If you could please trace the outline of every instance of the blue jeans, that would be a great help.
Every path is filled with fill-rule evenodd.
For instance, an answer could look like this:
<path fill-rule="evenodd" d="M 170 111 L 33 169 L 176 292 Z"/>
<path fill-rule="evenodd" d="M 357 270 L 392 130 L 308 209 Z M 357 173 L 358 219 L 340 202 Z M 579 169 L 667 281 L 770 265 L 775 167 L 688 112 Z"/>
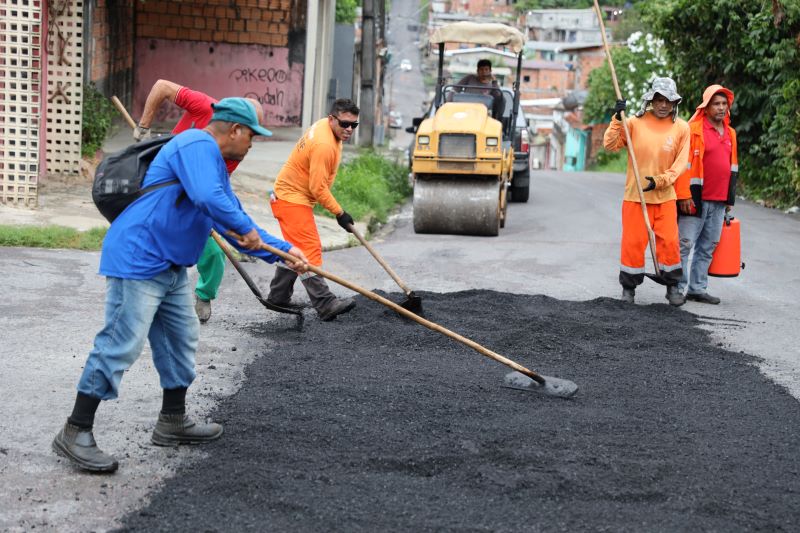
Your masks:
<path fill-rule="evenodd" d="M 165 389 L 188 387 L 195 378 L 195 353 L 198 345 L 199 323 L 192 305 L 192 292 L 185 267 L 172 267 L 147 280 L 137 280 L 108 277 L 105 310 L 105 325 L 97 335 L 78 385 L 78 391 L 91 397 L 107 400 L 116 398 L 123 374 L 140 355 L 146 338 L 150 341 L 154 365 L 159 373 L 161 387 Z"/>
<path fill-rule="evenodd" d="M 678 220 L 680 241 L 680 250 L 683 275 L 678 285 L 682 293 L 688 287 L 687 294 L 702 294 L 707 292 L 709 266 L 712 260 L 712 256 L 720 238 L 726 207 L 725 203 L 716 201 L 703 201 L 700 216 L 689 216 L 681 215 Z M 687 268 L 690 252 L 694 249 L 691 267 Z"/>

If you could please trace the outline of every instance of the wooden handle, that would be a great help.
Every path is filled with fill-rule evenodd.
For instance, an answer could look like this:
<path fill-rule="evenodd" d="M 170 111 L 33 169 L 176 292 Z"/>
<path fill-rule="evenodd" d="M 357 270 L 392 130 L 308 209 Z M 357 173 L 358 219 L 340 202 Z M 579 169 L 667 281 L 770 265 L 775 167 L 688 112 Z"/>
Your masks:
<path fill-rule="evenodd" d="M 111 97 L 111 101 L 132 129 L 136 129 L 137 125 L 116 95 Z"/>
<path fill-rule="evenodd" d="M 661 272 L 657 262 L 656 253 L 655 236 L 650 224 L 643 190 L 640 181 L 640 175 L 625 112 L 620 112 L 621 120 L 626 137 L 628 152 L 630 156 L 634 174 L 637 191 L 639 196 L 645 224 L 648 234 L 650 249 L 656 275 L 660 276 Z M 594 0 L 594 7 L 599 23 L 601 36 L 611 75 L 617 99 L 621 101 L 622 95 L 619 86 L 617 77 L 606 36 L 602 13 L 598 4 L 598 0 Z"/>
<path fill-rule="evenodd" d="M 473 341 L 435 323 L 427 320 L 387 299 L 346 280 L 312 265 L 308 265 L 308 270 L 360 294 L 387 307 L 408 318 L 432 330 L 443 334 L 477 351 L 483 355 L 511 368 L 529 377 L 538 383 L 545 384 L 545 378 L 521 365 L 497 353 L 492 351 Z M 265 250 L 293 263 L 297 258 L 289 254 L 264 243 L 260 246 Z M 235 238 L 240 238 L 232 232 L 227 233 Z"/>
<path fill-rule="evenodd" d="M 368 242 L 357 230 L 353 224 L 349 225 L 349 229 L 353 234 L 392 278 L 408 297 L 411 292 L 410 290 L 393 270 L 379 255 Z"/>

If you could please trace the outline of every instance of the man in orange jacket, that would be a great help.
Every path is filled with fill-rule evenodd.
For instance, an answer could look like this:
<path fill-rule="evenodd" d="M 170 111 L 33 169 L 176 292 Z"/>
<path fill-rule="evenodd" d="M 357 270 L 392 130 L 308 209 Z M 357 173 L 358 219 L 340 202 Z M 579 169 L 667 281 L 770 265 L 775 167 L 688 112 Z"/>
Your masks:
<path fill-rule="evenodd" d="M 337 99 L 332 106 L 329 115 L 313 124 L 298 142 L 277 177 L 270 199 L 271 208 L 280 226 L 285 240 L 302 250 L 311 265 L 322 266 L 322 246 L 313 213 L 313 206 L 318 203 L 334 215 L 340 226 L 348 231 L 354 220 L 339 204 L 331 192 L 341 158 L 342 143 L 349 140 L 358 124 L 359 108 L 350 99 Z M 322 320 L 328 321 L 356 306 L 353 298 L 338 298 L 331 292 L 324 279 L 310 271 L 300 275 L 313 306 Z M 267 303 L 273 309 L 280 312 L 296 312 L 296 307 L 290 303 L 294 284 L 299 275 L 292 269 L 278 267 L 271 283 Z"/>
<path fill-rule="evenodd" d="M 720 85 L 711 85 L 704 91 L 703 100 L 690 120 L 690 166 L 678 179 L 675 184 L 679 214 L 680 251 L 683 274 L 678 286 L 682 293 L 687 290 L 686 299 L 711 304 L 720 304 L 720 299 L 707 293 L 709 266 L 715 249 L 719 241 L 725 214 L 734 203 L 738 168 L 736 132 L 730 125 L 730 111 L 734 98 L 732 91 Z M 689 255 L 693 248 L 694 253 L 689 267 Z"/>
<path fill-rule="evenodd" d="M 655 234 L 657 263 L 667 286 L 666 297 L 671 305 L 679 306 L 685 302 L 677 287 L 682 274 L 680 258 L 675 189 L 672 185 L 687 166 L 689 143 L 689 127 L 685 121 L 677 117 L 677 107 L 681 99 L 671 78 L 656 78 L 645 95 L 639 112 L 627 122 L 640 173 L 646 181 L 641 183 L 650 224 Z M 629 153 L 626 184 L 622 208 L 622 226 L 621 259 L 619 279 L 623 289 L 622 300 L 633 304 L 636 286 L 643 282 L 645 270 L 645 251 L 649 240 L 636 185 L 631 158 Z M 628 144 L 621 120 L 621 112 L 625 110 L 626 102 L 620 99 L 615 107 L 615 115 L 604 135 L 604 148 L 614 153 Z"/>

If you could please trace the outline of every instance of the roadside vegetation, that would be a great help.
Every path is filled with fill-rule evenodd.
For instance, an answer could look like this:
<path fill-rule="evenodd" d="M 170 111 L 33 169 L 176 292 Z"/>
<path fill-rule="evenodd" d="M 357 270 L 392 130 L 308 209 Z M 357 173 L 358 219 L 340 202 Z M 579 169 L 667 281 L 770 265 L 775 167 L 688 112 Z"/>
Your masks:
<path fill-rule="evenodd" d="M 0 246 L 7 247 L 53 248 L 74 249 L 96 251 L 101 249 L 102 242 L 107 230 L 106 228 L 94 228 L 87 231 L 79 231 L 75 229 L 61 226 L 30 226 L 0 225 Z"/>
<path fill-rule="evenodd" d="M 615 153 L 607 152 L 602 150 L 598 153 L 594 163 L 589 170 L 599 172 L 626 173 L 627 169 L 627 150 L 623 149 Z"/>
<path fill-rule="evenodd" d="M 110 130 L 115 112 L 107 97 L 100 93 L 92 83 L 84 86 L 82 110 L 82 140 L 81 151 L 83 157 L 93 158 L 102 145 Z"/>
<path fill-rule="evenodd" d="M 391 210 L 411 194 L 412 190 L 408 180 L 408 170 L 406 166 L 387 159 L 375 151 L 366 150 L 350 161 L 341 165 L 332 189 L 332 193 L 340 204 L 356 220 L 367 221 L 371 230 L 376 223 L 384 223 Z M 333 217 L 328 211 L 318 205 L 315 209 L 315 214 Z"/>

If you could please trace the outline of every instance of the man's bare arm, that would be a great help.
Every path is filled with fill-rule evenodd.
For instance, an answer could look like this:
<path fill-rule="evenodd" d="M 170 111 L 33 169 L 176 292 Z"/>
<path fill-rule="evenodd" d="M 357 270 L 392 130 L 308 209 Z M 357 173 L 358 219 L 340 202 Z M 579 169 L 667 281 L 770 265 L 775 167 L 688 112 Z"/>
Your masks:
<path fill-rule="evenodd" d="M 159 79 L 153 86 L 146 100 L 143 112 L 138 125 L 143 128 L 149 128 L 156 112 L 162 103 L 167 99 L 173 103 L 178 93 L 182 86 L 167 80 Z"/>

